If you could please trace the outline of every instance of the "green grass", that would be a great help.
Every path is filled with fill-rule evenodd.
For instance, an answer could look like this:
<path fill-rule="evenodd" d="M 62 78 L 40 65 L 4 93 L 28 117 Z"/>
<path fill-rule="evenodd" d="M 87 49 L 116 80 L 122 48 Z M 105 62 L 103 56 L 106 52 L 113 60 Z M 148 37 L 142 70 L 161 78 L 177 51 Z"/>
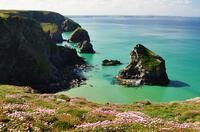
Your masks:
<path fill-rule="evenodd" d="M 10 16 L 8 14 L 0 13 L 0 17 L 6 19 Z"/>
<path fill-rule="evenodd" d="M 77 28 L 73 31 L 71 35 L 75 34 L 77 32 L 88 32 L 86 30 L 80 27 Z"/>
<path fill-rule="evenodd" d="M 56 33 L 58 30 L 58 26 L 56 24 L 50 23 L 40 23 L 41 26 L 44 32 L 46 32 L 50 31 L 51 34 Z"/>
<path fill-rule="evenodd" d="M 158 68 L 158 67 L 161 63 L 162 62 L 158 60 L 155 58 L 160 57 L 145 47 L 142 49 L 144 49 L 144 53 L 139 53 L 138 55 L 141 61 L 141 62 L 145 69 L 149 71 L 153 68 Z"/>

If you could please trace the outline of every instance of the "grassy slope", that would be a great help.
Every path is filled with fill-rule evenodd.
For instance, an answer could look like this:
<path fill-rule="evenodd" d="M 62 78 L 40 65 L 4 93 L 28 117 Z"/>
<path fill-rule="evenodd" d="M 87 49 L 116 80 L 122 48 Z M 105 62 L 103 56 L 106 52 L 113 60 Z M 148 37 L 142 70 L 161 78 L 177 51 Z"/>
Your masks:
<path fill-rule="evenodd" d="M 71 35 L 75 34 L 77 32 L 81 32 L 79 33 L 84 32 L 88 32 L 86 30 L 80 27 L 77 28 L 73 31 Z"/>
<path fill-rule="evenodd" d="M 31 88 L 25 87 L 19 87 L 7 85 L 0 85 L 0 130 L 10 130 L 14 129 L 14 131 L 19 130 L 30 130 L 34 131 L 41 130 L 39 131 L 48 130 L 57 130 L 78 131 L 82 131 L 84 127 L 88 131 L 92 130 L 89 126 L 90 125 L 96 126 L 93 130 L 97 131 L 109 130 L 110 131 L 129 131 L 133 130 L 140 131 L 163 131 L 163 129 L 171 129 L 171 131 L 190 131 L 190 128 L 179 128 L 181 124 L 171 125 L 167 124 L 166 122 L 155 119 L 158 118 L 167 121 L 173 121 L 177 123 L 191 122 L 200 123 L 200 102 L 198 101 L 183 102 L 165 103 L 156 103 L 150 104 L 148 101 L 144 102 L 137 102 L 130 105 L 120 104 L 101 104 L 90 102 L 85 99 L 81 98 L 75 98 L 71 99 L 65 95 L 45 94 L 34 94 Z M 127 115 L 119 124 L 118 120 L 123 118 L 116 115 L 120 113 Z M 145 115 L 138 113 L 136 114 L 131 113 L 133 111 L 140 112 L 144 113 Z M 95 123 L 99 121 L 104 123 L 103 124 L 99 123 L 95 124 L 88 124 L 89 123 Z M 141 121 L 139 122 L 133 122 L 139 118 Z M 87 124 L 86 126 L 80 126 L 78 125 Z M 127 112 L 131 114 L 128 117 Z M 79 129 L 74 129 L 77 128 L 77 124 L 79 127 Z"/>
<path fill-rule="evenodd" d="M 150 70 L 154 67 L 155 67 L 159 66 L 161 62 L 155 58 L 159 57 L 159 56 L 150 50 L 143 46 L 142 46 L 144 50 L 144 53 L 140 54 L 141 53 L 138 54 L 140 59 L 141 59 L 141 62 L 146 70 Z"/>
<path fill-rule="evenodd" d="M 56 33 L 58 30 L 58 26 L 56 24 L 50 23 L 40 23 L 41 26 L 44 32 L 46 32 L 50 31 L 51 34 Z"/>

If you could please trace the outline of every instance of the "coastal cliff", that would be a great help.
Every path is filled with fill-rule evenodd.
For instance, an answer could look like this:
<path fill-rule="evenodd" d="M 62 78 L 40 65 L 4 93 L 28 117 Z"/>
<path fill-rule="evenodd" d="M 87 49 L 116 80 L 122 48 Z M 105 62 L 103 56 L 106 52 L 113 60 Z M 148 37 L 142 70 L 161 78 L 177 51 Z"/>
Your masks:
<path fill-rule="evenodd" d="M 88 32 L 84 29 L 80 27 L 79 27 L 75 29 L 71 34 L 68 39 L 68 42 L 71 43 L 78 43 L 78 44 L 74 46 L 80 48 L 79 53 L 87 53 L 94 54 L 95 52 L 93 48 L 93 46 L 90 42 L 90 38 Z"/>
<path fill-rule="evenodd" d="M 6 18 L 10 16 L 21 16 L 34 19 L 35 20 L 40 23 L 40 24 L 45 32 L 47 32 L 51 38 L 51 39 L 57 43 L 61 42 L 63 41 L 62 36 L 62 32 L 65 31 L 70 31 L 65 29 L 70 29 L 71 31 L 76 30 L 73 28 L 75 28 L 78 23 L 77 23 L 70 19 L 58 13 L 49 11 L 29 11 L 11 10 L 0 10 L 0 17 L 2 17 Z"/>
<path fill-rule="evenodd" d="M 83 64 L 84 60 L 78 56 L 76 50 L 68 47 L 60 47 L 56 46 L 56 44 L 48 34 L 44 32 L 39 22 L 32 18 L 19 16 L 12 16 L 12 15 L 5 18 L 0 17 L 0 58 L 1 56 L 0 65 L 0 84 L 26 85 L 30 86 L 35 89 L 36 89 L 40 92 L 55 92 L 65 88 L 71 87 L 71 81 L 76 80 L 75 82 L 80 82 L 83 78 L 78 75 L 74 70 L 76 64 Z"/>
<path fill-rule="evenodd" d="M 74 21 L 70 19 L 66 19 L 62 24 L 62 30 L 65 32 L 72 32 L 79 27 L 81 27 L 79 24 Z"/>
<path fill-rule="evenodd" d="M 116 78 L 122 85 L 132 86 L 147 85 L 159 85 L 163 86 L 164 85 L 168 85 L 169 81 L 166 71 L 165 64 L 165 60 L 161 57 L 151 51 L 142 45 L 141 44 L 137 44 L 134 48 L 134 49 L 130 54 L 130 60 L 129 65 L 120 71 Z"/>

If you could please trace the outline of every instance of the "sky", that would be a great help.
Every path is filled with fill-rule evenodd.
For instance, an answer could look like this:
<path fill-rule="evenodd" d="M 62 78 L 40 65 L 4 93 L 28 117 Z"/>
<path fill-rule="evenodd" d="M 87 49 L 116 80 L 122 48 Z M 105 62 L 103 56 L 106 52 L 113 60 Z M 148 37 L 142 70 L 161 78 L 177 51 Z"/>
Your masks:
<path fill-rule="evenodd" d="M 200 17 L 200 0 L 0 0 L 0 9 L 7 9 L 30 10 L 46 10 L 58 12 L 64 15 L 140 15 L 163 16 L 196 16 Z"/>

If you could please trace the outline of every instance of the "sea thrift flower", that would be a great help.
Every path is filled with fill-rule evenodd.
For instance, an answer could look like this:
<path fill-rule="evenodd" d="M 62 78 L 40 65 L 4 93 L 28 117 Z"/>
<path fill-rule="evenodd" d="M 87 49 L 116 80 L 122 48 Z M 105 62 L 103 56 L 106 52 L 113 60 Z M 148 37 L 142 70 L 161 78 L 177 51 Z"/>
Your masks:
<path fill-rule="evenodd" d="M 50 114 L 55 114 L 55 112 L 56 114 L 55 109 L 50 109 L 42 108 L 38 108 L 37 111 L 41 113 L 46 113 L 52 115 Z"/>
<path fill-rule="evenodd" d="M 7 109 L 11 110 L 16 109 L 29 109 L 30 107 L 30 106 L 23 104 L 5 104 L 7 105 L 3 106 L 3 109 Z"/>
<path fill-rule="evenodd" d="M 91 112 L 96 113 L 98 113 L 112 115 L 116 115 L 120 112 L 114 111 L 110 111 L 112 110 L 105 111 L 101 109 L 103 108 L 99 108 Z"/>
<path fill-rule="evenodd" d="M 138 125 L 144 128 L 153 129 L 158 129 L 159 131 L 170 130 L 175 130 L 179 131 L 184 130 L 200 130 L 200 127 L 191 123 L 187 123 L 181 124 L 171 122 L 167 122 L 160 119 L 153 119 L 143 113 L 139 112 L 127 111 L 129 112 L 125 112 L 116 114 L 116 119 L 112 121 L 108 121 L 108 120 L 102 122 L 90 123 L 82 125 L 77 126 L 76 129 L 80 129 L 81 128 L 85 130 L 91 129 L 95 130 L 93 129 L 101 128 L 105 130 L 109 129 L 110 131 L 115 130 L 122 129 L 126 129 L 126 127 L 118 127 L 121 125 L 127 125 L 129 126 Z M 157 127 L 159 126 L 160 128 Z"/>
<path fill-rule="evenodd" d="M 6 98 L 19 98 L 23 95 L 18 94 L 16 95 L 6 95 Z"/>
<path fill-rule="evenodd" d="M 60 99 L 55 100 L 58 102 L 66 103 L 66 100 Z"/>

